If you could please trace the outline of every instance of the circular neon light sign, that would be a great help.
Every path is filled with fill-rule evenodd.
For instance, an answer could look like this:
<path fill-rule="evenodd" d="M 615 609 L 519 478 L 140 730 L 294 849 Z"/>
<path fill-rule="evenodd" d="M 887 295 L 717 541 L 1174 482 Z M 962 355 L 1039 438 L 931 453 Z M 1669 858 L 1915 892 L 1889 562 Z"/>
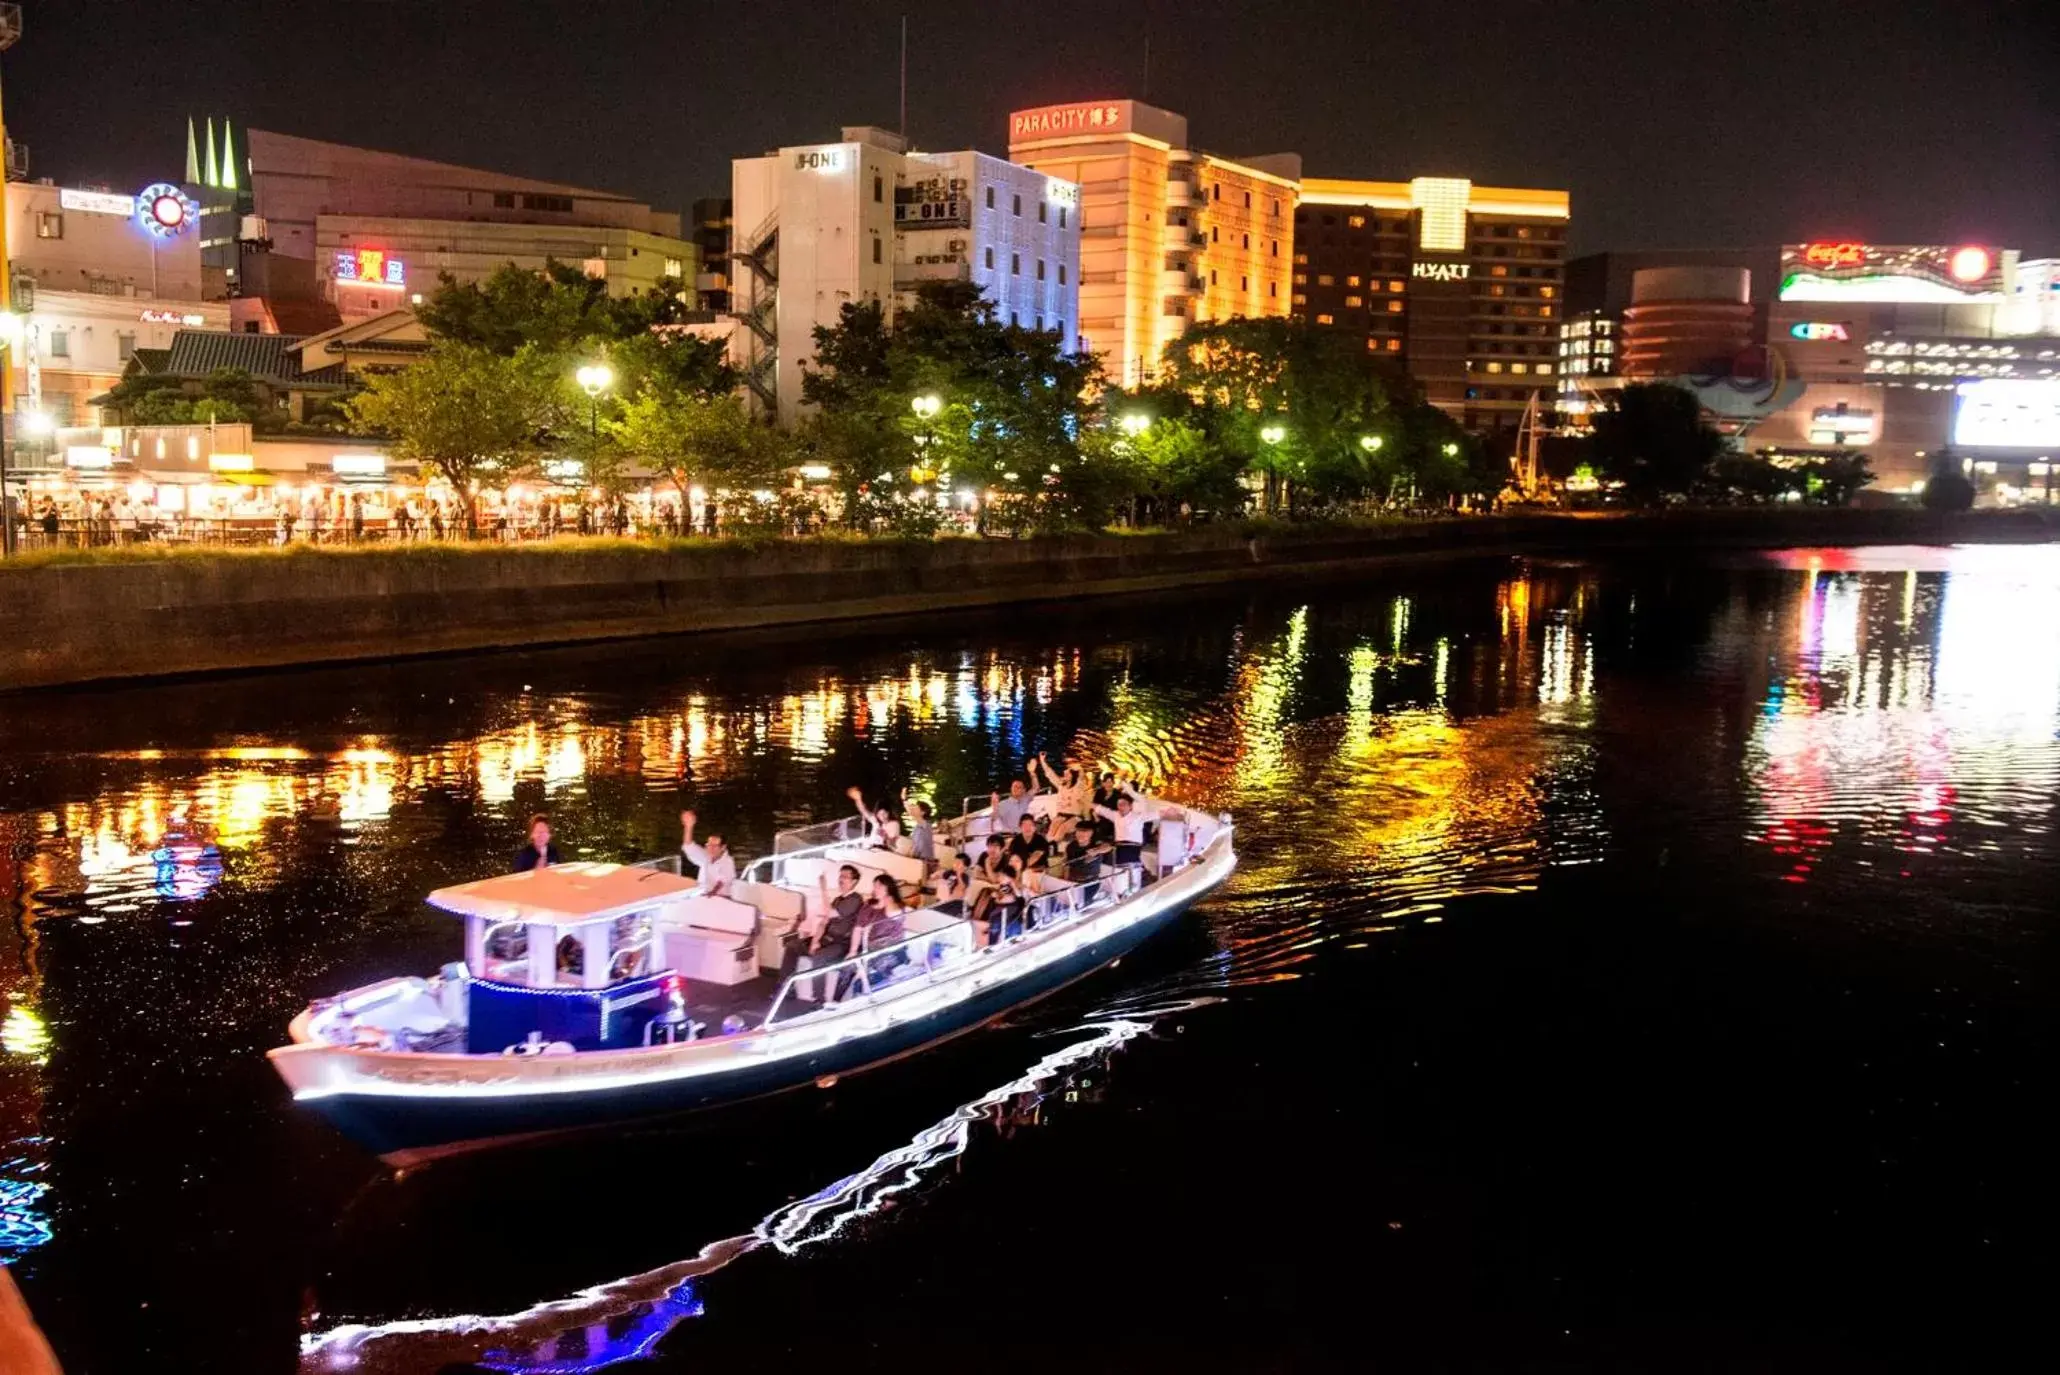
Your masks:
<path fill-rule="evenodd" d="M 158 237 L 170 238 L 184 231 L 195 217 L 197 210 L 190 198 L 176 186 L 166 183 L 158 183 L 145 188 L 136 198 L 139 217 L 147 230 Z"/>
<path fill-rule="evenodd" d="M 1992 257 L 1987 249 L 1977 246 L 1964 246 L 1954 250 L 1949 257 L 1948 268 L 1950 275 L 1959 282 L 1970 283 L 1976 282 L 1987 276 L 1992 266 Z"/>

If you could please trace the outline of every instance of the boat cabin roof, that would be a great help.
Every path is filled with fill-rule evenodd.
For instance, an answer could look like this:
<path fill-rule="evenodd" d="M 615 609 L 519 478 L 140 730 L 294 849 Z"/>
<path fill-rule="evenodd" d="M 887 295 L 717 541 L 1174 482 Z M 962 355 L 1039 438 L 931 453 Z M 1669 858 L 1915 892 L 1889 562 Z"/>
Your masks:
<path fill-rule="evenodd" d="M 697 891 L 698 883 L 663 870 L 598 862 L 570 862 L 480 880 L 432 891 L 427 900 L 435 907 L 462 916 L 537 925 L 568 927 L 611 919 L 687 897 Z"/>

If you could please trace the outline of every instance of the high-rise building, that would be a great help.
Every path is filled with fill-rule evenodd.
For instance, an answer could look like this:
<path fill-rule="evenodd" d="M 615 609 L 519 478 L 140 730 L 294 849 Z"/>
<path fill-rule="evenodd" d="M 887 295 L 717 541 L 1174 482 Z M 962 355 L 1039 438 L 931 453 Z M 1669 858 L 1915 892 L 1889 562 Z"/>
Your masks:
<path fill-rule="evenodd" d="M 1749 332 L 1752 345 L 1764 344 L 1768 306 L 1778 279 L 1778 249 L 1664 250 L 1599 253 L 1576 258 L 1566 263 L 1558 364 L 1559 408 L 1563 423 L 1581 429 L 1597 403 L 1597 391 L 1615 387 L 1620 365 L 1620 337 L 1638 273 L 1651 269 L 1734 269 L 1746 272 L 1747 301 L 1753 311 Z"/>
<path fill-rule="evenodd" d="M 891 318 L 919 284 L 952 280 L 977 284 L 1002 323 L 1057 334 L 1072 343 L 1079 326 L 1080 199 L 1077 185 L 976 151 L 913 152 L 899 134 L 867 126 L 846 127 L 836 143 L 788 147 L 733 163 L 734 244 L 731 308 L 744 325 L 734 337 L 747 387 L 760 407 L 789 422 L 800 412 L 802 369 L 813 358 L 813 328 L 836 324 L 845 305 L 874 301 Z"/>
<path fill-rule="evenodd" d="M 1514 427 L 1537 393 L 1548 408 L 1554 400 L 1570 197 L 1565 191 L 1485 187 L 1460 178 L 1418 177 L 1405 183 L 1304 178 L 1294 234 L 1293 309 L 1301 319 L 1363 336 L 1367 348 L 1417 381 L 1429 401 L 1474 430 Z"/>
<path fill-rule="evenodd" d="M 1152 379 L 1165 347 L 1195 322 L 1288 314 L 1301 159 L 1293 153 L 1230 159 L 1190 148 L 1185 117 L 1133 100 L 1102 100 L 1017 111 L 1010 116 L 1010 159 L 1081 187 L 1081 335 L 1103 358 L 1110 379 L 1132 388 Z"/>

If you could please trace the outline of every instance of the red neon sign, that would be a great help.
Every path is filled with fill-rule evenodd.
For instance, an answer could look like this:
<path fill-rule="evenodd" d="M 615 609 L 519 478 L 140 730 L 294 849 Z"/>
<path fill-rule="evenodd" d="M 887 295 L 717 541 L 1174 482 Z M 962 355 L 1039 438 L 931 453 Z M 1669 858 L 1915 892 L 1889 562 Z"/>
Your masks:
<path fill-rule="evenodd" d="M 1806 263 L 1815 266 L 1835 267 L 1860 265 L 1864 259 L 1866 245 L 1857 241 L 1821 241 L 1808 244 L 1804 250 L 1803 256 Z"/>

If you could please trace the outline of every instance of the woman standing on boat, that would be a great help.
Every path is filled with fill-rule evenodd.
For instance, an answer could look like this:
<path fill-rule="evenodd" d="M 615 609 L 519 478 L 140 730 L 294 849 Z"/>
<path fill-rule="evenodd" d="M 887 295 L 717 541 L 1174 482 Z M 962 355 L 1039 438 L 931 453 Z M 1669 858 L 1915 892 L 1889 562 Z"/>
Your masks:
<path fill-rule="evenodd" d="M 528 819 L 528 842 L 514 855 L 513 872 L 525 872 L 560 863 L 560 856 L 552 841 L 552 833 L 547 816 L 539 812 Z"/>

